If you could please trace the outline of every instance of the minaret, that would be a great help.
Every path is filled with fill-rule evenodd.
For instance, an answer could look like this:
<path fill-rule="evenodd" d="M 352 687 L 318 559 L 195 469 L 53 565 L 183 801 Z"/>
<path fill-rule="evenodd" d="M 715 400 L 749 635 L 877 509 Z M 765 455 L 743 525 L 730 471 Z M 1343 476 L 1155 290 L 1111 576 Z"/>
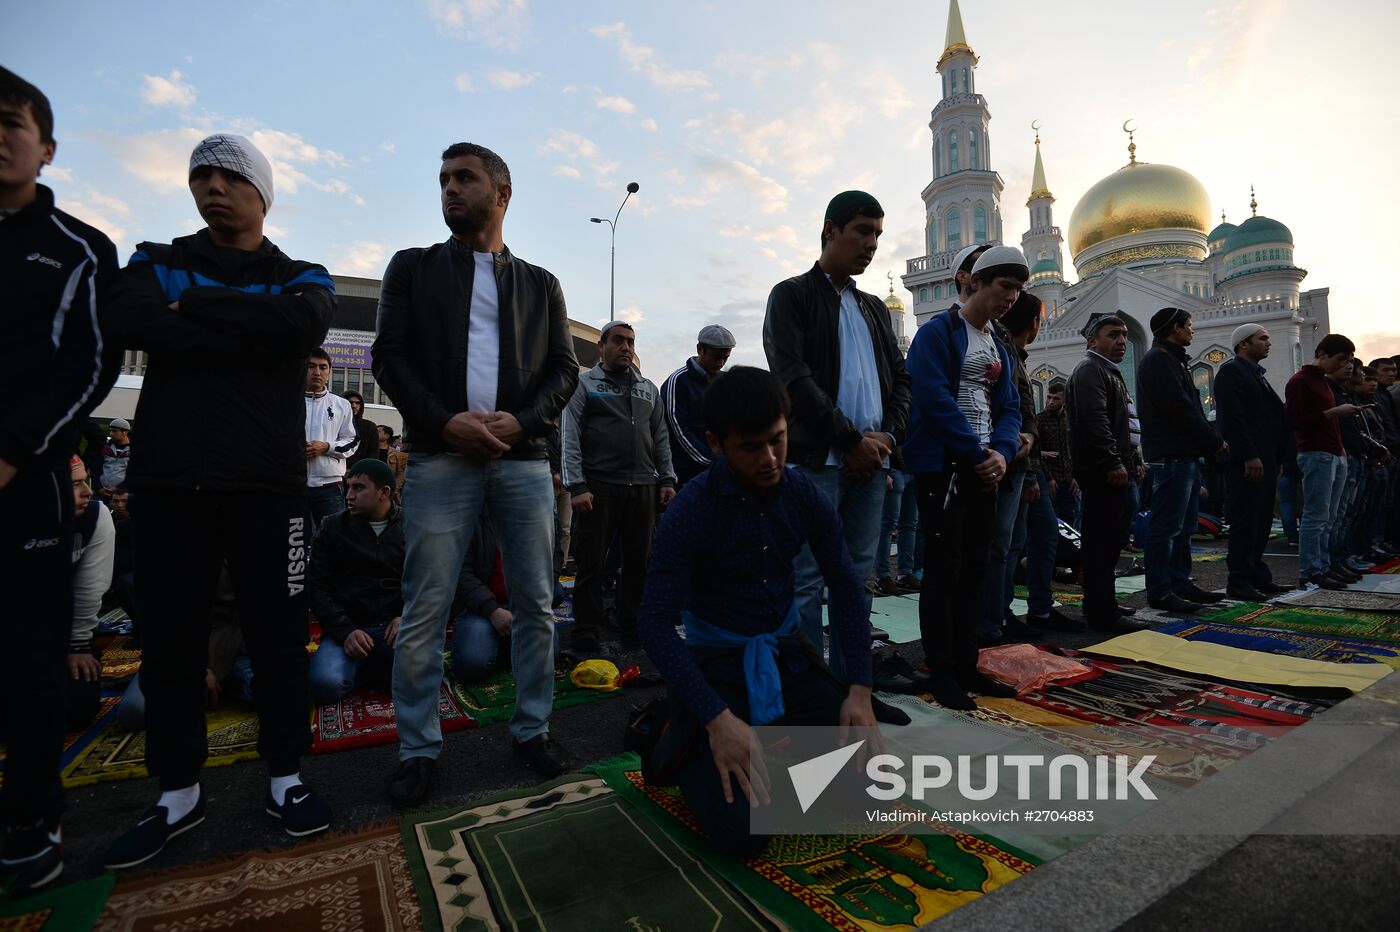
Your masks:
<path fill-rule="evenodd" d="M 932 179 L 921 195 L 925 208 L 924 255 L 909 260 L 902 281 L 914 296 L 914 314 L 919 323 L 947 307 L 956 293 L 951 257 L 964 246 L 976 242 L 1001 243 L 1002 233 L 1000 202 L 1004 182 L 991 167 L 989 136 L 990 113 L 984 98 L 976 92 L 975 75 L 978 59 L 967 40 L 957 0 L 950 0 L 944 50 L 936 65 L 942 95 L 930 118 Z"/>
<path fill-rule="evenodd" d="M 906 309 L 902 299 L 895 295 L 893 283 L 894 279 L 893 272 L 888 272 L 887 276 L 889 280 L 889 294 L 884 300 L 889 316 L 896 342 L 902 354 L 907 355 L 911 340 L 905 333 L 905 313 Z"/>
<path fill-rule="evenodd" d="M 1040 144 L 1039 120 L 1031 125 L 1035 132 L 1035 158 L 1031 190 L 1027 203 L 1029 214 L 1029 228 L 1022 238 L 1022 248 L 1031 266 L 1032 275 L 1026 289 L 1043 301 L 1047 317 L 1055 317 L 1060 309 L 1066 285 L 1063 274 L 1062 252 L 1063 238 L 1059 227 L 1055 225 L 1053 215 L 1054 198 L 1047 185 Z"/>

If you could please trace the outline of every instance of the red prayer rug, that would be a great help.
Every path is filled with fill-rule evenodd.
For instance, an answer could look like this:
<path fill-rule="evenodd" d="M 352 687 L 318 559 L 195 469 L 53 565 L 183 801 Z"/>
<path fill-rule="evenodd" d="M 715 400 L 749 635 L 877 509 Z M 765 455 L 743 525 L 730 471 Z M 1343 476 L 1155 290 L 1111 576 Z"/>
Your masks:
<path fill-rule="evenodd" d="M 312 752 L 318 754 L 392 743 L 398 740 L 392 695 L 382 692 L 356 692 L 335 703 L 319 707 L 314 711 Z M 442 733 L 477 727 L 478 723 L 467 711 L 452 686 L 445 678 L 440 686 L 439 711 Z"/>

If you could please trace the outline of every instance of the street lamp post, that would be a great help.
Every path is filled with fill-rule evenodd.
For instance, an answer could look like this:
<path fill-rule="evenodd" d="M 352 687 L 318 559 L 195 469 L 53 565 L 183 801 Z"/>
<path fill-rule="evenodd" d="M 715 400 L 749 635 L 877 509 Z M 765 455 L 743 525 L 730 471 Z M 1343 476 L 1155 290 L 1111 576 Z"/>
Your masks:
<path fill-rule="evenodd" d="M 598 223 L 607 223 L 610 227 L 611 233 L 610 286 L 610 322 L 615 319 L 615 240 L 616 224 L 621 212 L 631 195 L 639 190 L 639 183 L 632 182 L 627 185 L 627 193 L 615 216 L 611 221 L 606 218 L 591 217 L 589 222 Z"/>

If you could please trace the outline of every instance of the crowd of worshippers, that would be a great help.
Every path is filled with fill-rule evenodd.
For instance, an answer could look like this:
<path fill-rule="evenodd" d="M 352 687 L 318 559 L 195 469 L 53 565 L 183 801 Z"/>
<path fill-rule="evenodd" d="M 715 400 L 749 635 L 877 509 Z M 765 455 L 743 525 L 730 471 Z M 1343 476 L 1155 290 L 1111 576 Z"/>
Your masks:
<path fill-rule="evenodd" d="M 299 775 L 311 742 L 307 706 L 375 685 L 392 693 L 400 750 L 386 795 L 400 809 L 426 805 L 438 790 L 444 655 L 464 681 L 509 667 L 516 692 L 508 742 L 524 764 L 548 779 L 576 764 L 550 733 L 557 656 L 614 656 L 635 637 L 667 682 L 668 702 L 640 745 L 648 781 L 676 784 L 712 842 L 729 853 L 755 852 L 766 839 L 749 831 L 749 809 L 770 799 L 766 776 L 750 764 L 754 724 L 907 724 L 907 714 L 873 696 L 874 686 L 925 692 L 951 710 L 975 709 L 973 697 L 1013 694 L 976 670 L 977 648 L 1054 629 L 1120 632 L 1141 626 L 1115 598 L 1113 578 L 1139 502 L 1151 516 L 1135 538 L 1145 553 L 1149 604 L 1184 613 L 1218 597 L 1192 582 L 1190 549 L 1205 465 L 1216 471 L 1231 526 L 1228 595 L 1253 598 L 1296 584 L 1337 588 L 1395 549 L 1395 367 L 1353 367 L 1346 337 L 1326 335 L 1281 402 L 1261 374 L 1270 339 L 1262 327 L 1242 326 L 1216 384 L 1216 422 L 1207 419 L 1185 364 L 1193 321 L 1176 307 L 1155 314 L 1134 397 L 1119 368 L 1128 340 L 1123 319 L 1099 315 L 1085 328 L 1086 357 L 1037 413 L 1024 361 L 1043 320 L 1020 249 L 978 244 L 954 257 L 959 299 L 920 327 L 905 358 L 882 301 L 854 284 L 876 255 L 885 211 L 869 192 L 842 191 L 825 206 L 814 265 L 770 289 L 761 336 L 768 369 L 727 365 L 737 340 L 718 322 L 699 331 L 695 355 L 658 387 L 636 365 L 638 328 L 615 320 L 600 330 L 598 364 L 580 373 L 560 280 L 506 248 L 503 226 L 514 188 L 507 162 L 479 143 L 452 143 L 421 175 L 439 190 L 446 241 L 396 252 L 382 278 L 371 366 L 405 425 L 401 439 L 367 421 L 362 397 L 329 392 L 330 361 L 322 349 L 337 303 L 325 267 L 289 257 L 263 235 L 274 201 L 273 166 L 248 138 L 211 134 L 189 153 L 188 189 L 205 226 L 193 234 L 140 243 L 124 267 L 104 234 L 58 208 L 38 176 L 57 154 L 51 105 L 38 88 L 0 68 L 0 255 L 8 300 L 1 351 L 14 396 L 0 418 L 0 579 L 13 604 L 0 676 L 7 746 L 0 879 L 16 895 L 49 885 L 63 870 L 59 762 L 69 715 L 92 709 L 101 672 L 92 637 L 104 592 L 133 619 L 143 657 L 120 718 L 146 730 L 146 762 L 159 795 L 103 857 L 114 870 L 143 864 L 205 820 L 206 706 L 229 696 L 252 702 L 268 784 L 261 809 L 294 838 L 327 830 L 332 808 Z M 879 591 L 917 591 L 923 665 L 872 649 L 871 574 Z M 94 434 L 89 419 L 132 349 L 148 356 L 136 413 Z M 1302 579 L 1275 581 L 1262 557 L 1278 490 L 1286 530 L 1297 525 Z M 1050 583 L 1077 528 L 1082 619 L 1055 609 Z M 562 645 L 553 613 L 566 560 L 575 566 L 573 627 Z M 1010 612 L 1022 556 L 1030 606 L 1024 621 Z M 307 654 L 312 618 L 322 628 L 319 649 Z"/>

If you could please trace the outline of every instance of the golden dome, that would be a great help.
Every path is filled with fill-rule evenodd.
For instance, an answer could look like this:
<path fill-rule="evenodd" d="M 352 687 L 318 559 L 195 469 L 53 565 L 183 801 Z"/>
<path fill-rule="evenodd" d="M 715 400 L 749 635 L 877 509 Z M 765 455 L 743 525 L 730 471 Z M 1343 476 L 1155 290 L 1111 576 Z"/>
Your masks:
<path fill-rule="evenodd" d="M 893 273 L 891 272 L 886 274 L 890 281 L 889 292 L 888 296 L 883 300 L 885 305 L 889 311 L 903 313 L 907 309 L 902 299 L 895 295 L 893 287 Z"/>
<path fill-rule="evenodd" d="M 1072 214 L 1069 225 L 1069 243 L 1071 255 L 1075 257 L 1096 244 L 1122 235 L 1154 230 L 1185 229 L 1198 232 L 1204 236 L 1211 227 L 1211 202 L 1203 185 L 1192 174 L 1173 166 L 1140 162 L 1131 162 L 1114 173 L 1100 180 L 1081 197 Z"/>

